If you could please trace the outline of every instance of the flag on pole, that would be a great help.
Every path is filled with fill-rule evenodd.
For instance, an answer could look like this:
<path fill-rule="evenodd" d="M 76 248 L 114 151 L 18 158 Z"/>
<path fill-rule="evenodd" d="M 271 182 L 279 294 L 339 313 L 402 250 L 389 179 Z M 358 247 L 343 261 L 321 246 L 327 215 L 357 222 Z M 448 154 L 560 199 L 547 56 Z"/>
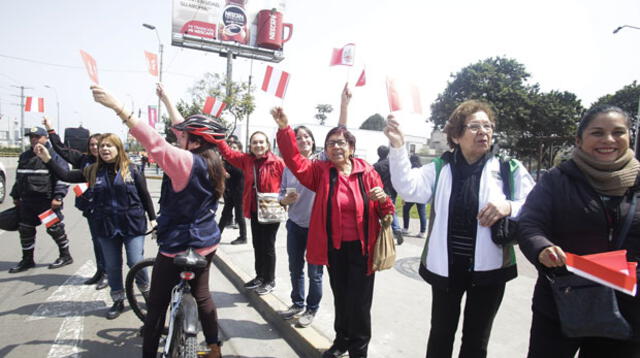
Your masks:
<path fill-rule="evenodd" d="M 359 77 L 355 85 L 355 87 L 360 87 L 366 85 L 366 78 L 365 71 L 363 68 L 362 72 Z"/>
<path fill-rule="evenodd" d="M 88 183 L 82 183 L 75 185 L 73 188 L 73 190 L 77 197 L 82 196 L 86 191 L 88 188 Z"/>
<path fill-rule="evenodd" d="M 157 106 L 153 105 L 149 105 L 148 108 L 148 123 L 152 128 L 156 128 L 156 124 L 158 121 L 158 119 Z"/>
<path fill-rule="evenodd" d="M 33 101 L 33 97 L 26 97 L 25 106 L 25 112 L 31 112 L 32 110 Z M 44 98 L 39 97 L 38 99 L 37 97 L 38 107 L 37 111 L 41 113 L 45 112 L 44 111 Z"/>
<path fill-rule="evenodd" d="M 266 92 L 282 99 L 284 98 L 290 76 L 289 73 L 281 70 L 275 69 L 271 66 L 267 66 L 264 78 L 261 89 Z"/>
<path fill-rule="evenodd" d="M 151 53 L 146 51 L 144 51 L 146 60 L 147 60 L 148 66 L 148 70 L 151 75 L 157 77 L 159 73 L 158 66 L 157 56 L 155 53 Z"/>
<path fill-rule="evenodd" d="M 219 99 L 214 97 L 208 96 L 206 99 L 203 109 L 203 113 L 214 116 L 215 118 L 219 118 L 222 112 L 226 108 L 226 103 Z"/>
<path fill-rule="evenodd" d="M 51 209 L 48 210 L 38 215 L 39 218 L 42 223 L 48 228 L 57 223 L 61 221 L 60 220 L 56 213 Z"/>
<path fill-rule="evenodd" d="M 392 112 L 400 110 L 405 110 L 422 115 L 422 107 L 419 89 L 414 83 L 405 83 L 393 78 L 387 77 L 387 92 L 390 111 Z"/>
<path fill-rule="evenodd" d="M 596 254 L 579 256 L 571 253 L 566 253 L 566 266 L 569 271 L 577 275 L 603 285 L 633 296 L 635 295 L 637 288 L 636 272 L 637 262 L 627 262 L 626 257 L 626 250 L 618 250 L 616 251 L 607 252 Z"/>
<path fill-rule="evenodd" d="M 355 52 L 355 44 L 350 43 L 337 50 L 334 47 L 331 58 L 330 66 L 341 65 L 349 66 L 353 66 L 354 62 Z"/>
<path fill-rule="evenodd" d="M 88 74 L 90 78 L 95 84 L 99 84 L 98 78 L 97 67 L 96 61 L 95 61 L 93 57 L 84 51 L 80 49 L 80 53 L 84 64 Z"/>

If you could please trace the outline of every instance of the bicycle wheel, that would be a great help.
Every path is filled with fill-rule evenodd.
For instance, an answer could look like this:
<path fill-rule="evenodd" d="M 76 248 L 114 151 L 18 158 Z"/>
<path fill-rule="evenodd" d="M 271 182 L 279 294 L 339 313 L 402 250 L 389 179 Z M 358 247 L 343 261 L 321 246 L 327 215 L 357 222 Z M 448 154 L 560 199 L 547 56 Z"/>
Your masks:
<path fill-rule="evenodd" d="M 139 262 L 132 267 L 127 274 L 125 282 L 125 293 L 130 306 L 138 318 L 144 322 L 147 311 L 147 305 L 146 298 L 135 283 L 135 278 L 146 272 L 148 278 L 150 276 L 147 268 L 153 266 L 155 262 L 155 258 L 148 258 Z"/>
<path fill-rule="evenodd" d="M 169 357 L 174 358 L 197 358 L 198 356 L 197 352 L 198 348 L 197 336 L 191 333 L 185 332 L 183 322 L 183 315 L 181 309 L 176 316 L 172 338 L 172 341 L 170 347 Z"/>

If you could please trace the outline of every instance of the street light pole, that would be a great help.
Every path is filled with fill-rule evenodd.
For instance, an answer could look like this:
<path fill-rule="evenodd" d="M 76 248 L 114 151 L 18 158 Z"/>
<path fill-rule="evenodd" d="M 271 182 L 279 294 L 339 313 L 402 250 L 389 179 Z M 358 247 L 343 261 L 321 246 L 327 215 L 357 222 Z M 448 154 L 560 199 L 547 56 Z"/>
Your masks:
<path fill-rule="evenodd" d="M 58 94 L 56 88 L 52 86 L 48 85 L 44 85 L 44 87 L 48 88 L 53 90 L 56 96 L 57 114 L 57 119 L 56 117 L 57 123 L 57 131 L 58 135 L 61 135 L 61 128 L 60 109 L 60 104 Z"/>
<path fill-rule="evenodd" d="M 638 105 L 638 109 L 636 114 L 635 137 L 635 145 L 634 147 L 637 159 L 638 158 L 640 158 L 640 151 L 639 153 L 640 145 L 639 135 L 640 127 L 640 98 L 639 96 Z M 624 28 L 629 28 L 637 30 L 640 30 L 640 27 L 633 26 L 629 25 L 624 25 L 617 27 L 613 32 L 614 35 Z"/>
<path fill-rule="evenodd" d="M 163 60 L 163 45 L 160 38 L 157 28 L 153 25 L 143 23 L 143 27 L 150 29 L 155 31 L 159 45 L 159 55 L 160 59 L 159 68 L 159 75 L 158 79 L 161 84 L 162 82 Z M 158 97 L 157 114 L 157 120 L 158 122 L 162 121 L 161 112 L 161 102 L 160 97 Z"/>

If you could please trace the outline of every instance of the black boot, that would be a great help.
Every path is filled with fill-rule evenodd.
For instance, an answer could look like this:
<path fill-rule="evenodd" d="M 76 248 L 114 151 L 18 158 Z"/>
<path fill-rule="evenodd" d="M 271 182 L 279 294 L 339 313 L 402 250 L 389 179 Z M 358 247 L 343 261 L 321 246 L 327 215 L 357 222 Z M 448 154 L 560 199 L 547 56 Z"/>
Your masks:
<path fill-rule="evenodd" d="M 48 266 L 49 269 L 54 269 L 71 264 L 72 262 L 73 264 L 73 260 L 69 252 L 69 251 L 68 247 L 58 249 L 60 250 L 60 256 L 53 263 Z"/>
<path fill-rule="evenodd" d="M 100 280 L 97 284 L 96 286 L 96 290 L 100 290 L 106 288 L 108 285 L 108 279 L 106 274 L 103 274 Z"/>
<path fill-rule="evenodd" d="M 95 284 L 97 283 L 102 279 L 103 275 L 104 275 L 102 271 L 98 269 L 94 275 L 90 278 L 83 282 L 85 283 L 82 284 L 89 285 Z"/>
<path fill-rule="evenodd" d="M 124 301 L 125 300 L 122 299 L 114 301 L 113 305 L 108 311 L 106 315 L 106 318 L 110 320 L 117 318 L 123 312 L 124 308 Z"/>
<path fill-rule="evenodd" d="M 35 263 L 33 259 L 33 249 L 29 249 L 31 250 L 23 250 L 23 257 L 21 261 L 14 267 L 9 270 L 9 273 L 16 273 L 25 271 L 31 268 L 35 267 Z"/>

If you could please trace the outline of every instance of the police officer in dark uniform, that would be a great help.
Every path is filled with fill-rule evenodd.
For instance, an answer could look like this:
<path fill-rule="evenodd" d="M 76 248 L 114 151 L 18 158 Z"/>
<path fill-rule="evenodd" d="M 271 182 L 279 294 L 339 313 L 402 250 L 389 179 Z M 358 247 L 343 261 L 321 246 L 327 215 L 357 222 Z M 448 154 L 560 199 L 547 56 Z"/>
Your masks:
<path fill-rule="evenodd" d="M 51 149 L 45 129 L 38 127 L 33 127 L 24 135 L 29 136 L 31 147 L 20 155 L 15 183 L 10 194 L 20 213 L 19 233 L 23 254 L 22 260 L 14 267 L 10 269 L 8 273 L 15 273 L 24 271 L 35 266 L 34 257 L 34 252 L 36 233 L 36 226 L 41 223 L 38 215 L 50 209 L 54 210 L 61 221 L 46 229 L 47 233 L 51 236 L 58 246 L 60 255 L 53 263 L 49 265 L 49 269 L 54 269 L 73 263 L 69 250 L 69 242 L 62 222 L 63 216 L 61 212 L 62 201 L 68 190 L 68 184 L 59 183 L 54 174 L 50 173 L 46 166 L 33 152 L 33 147 L 39 143 L 44 145 Z M 52 153 L 53 159 L 57 161 L 60 166 L 67 167 L 66 162 L 56 154 Z"/>

